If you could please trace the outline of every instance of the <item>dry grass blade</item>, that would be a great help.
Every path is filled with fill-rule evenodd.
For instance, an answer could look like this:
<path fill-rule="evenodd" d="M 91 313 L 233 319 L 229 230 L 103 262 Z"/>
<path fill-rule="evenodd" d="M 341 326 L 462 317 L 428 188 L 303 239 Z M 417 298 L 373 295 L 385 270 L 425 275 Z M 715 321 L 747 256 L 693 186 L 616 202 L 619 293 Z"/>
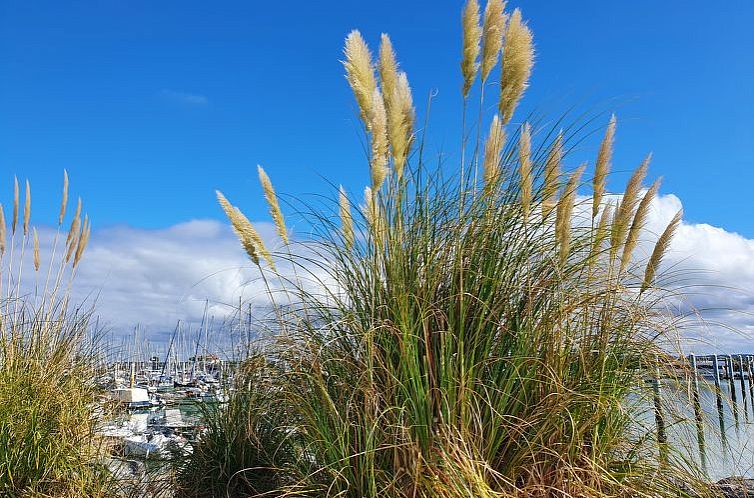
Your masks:
<path fill-rule="evenodd" d="M 4 205 L 0 204 L 0 259 L 4 255 L 6 246 L 6 225 L 4 211 L 3 206 Z"/>
<path fill-rule="evenodd" d="M 658 269 L 669 247 L 673 237 L 682 219 L 683 211 L 679 209 L 659 238 L 647 264 L 641 289 L 642 292 L 649 288 L 653 283 Z"/>
<path fill-rule="evenodd" d="M 616 118 L 613 114 L 611 118 L 600 146 L 595 165 L 595 172 L 593 180 L 593 202 L 592 217 L 596 219 L 606 188 L 606 179 L 610 170 L 610 163 L 612 155 L 616 125 Z"/>
<path fill-rule="evenodd" d="M 520 190 L 523 220 L 527 220 L 530 212 L 533 193 L 533 182 L 531 162 L 531 128 L 527 121 L 522 127 L 519 139 L 519 148 L 518 146 L 519 158 Z"/>
<path fill-rule="evenodd" d="M 271 182 L 268 176 L 262 167 L 258 164 L 258 174 L 260 182 L 263 188 L 264 194 L 270 210 L 271 215 L 275 224 L 278 234 L 286 245 L 289 243 L 288 233 L 275 191 Z"/>
<path fill-rule="evenodd" d="M 368 129 L 371 125 L 369 118 L 372 112 L 374 90 L 378 87 L 374 72 L 371 52 L 359 31 L 354 30 L 346 38 L 344 53 L 346 59 L 343 63 L 346 70 L 346 78 L 353 92 L 360 110 L 361 117 Z"/>
<path fill-rule="evenodd" d="M 500 166 L 501 154 L 505 141 L 505 130 L 498 116 L 495 114 L 491 124 L 489 134 L 485 143 L 484 150 L 484 181 L 487 186 L 493 186 L 499 181 L 501 170 Z"/>
<path fill-rule="evenodd" d="M 343 236 L 346 246 L 349 250 L 352 249 L 354 242 L 354 228 L 350 202 L 346 193 L 342 186 L 339 188 L 339 211 Z"/>
<path fill-rule="evenodd" d="M 463 11 L 462 19 L 463 39 L 463 55 L 461 65 L 461 69 L 464 81 L 463 85 L 462 94 L 464 99 L 468 97 L 468 94 L 473 84 L 479 69 L 479 64 L 478 60 L 480 52 L 480 46 L 482 34 L 482 30 L 480 26 L 480 10 L 477 0 L 468 0 Z"/>
<path fill-rule="evenodd" d="M 563 137 L 561 131 L 557 136 L 551 147 L 545 164 L 544 173 L 544 177 L 542 209 L 542 215 L 545 219 L 556 205 L 557 192 L 559 187 L 561 172 L 561 165 L 563 153 Z"/>
<path fill-rule="evenodd" d="M 506 15 L 504 14 L 505 2 L 500 0 L 489 0 L 485 8 L 483 27 L 482 46 L 481 69 L 481 81 L 484 83 L 487 79 L 491 71 L 497 63 L 502 46 L 506 22 Z"/>
<path fill-rule="evenodd" d="M 501 85 L 501 91 L 499 103 L 499 111 L 504 124 L 509 123 L 516 108 L 523 94 L 528 85 L 534 58 L 533 38 L 531 32 L 522 21 L 520 10 L 516 9 L 513 13 L 509 22 L 503 51 Z"/>
<path fill-rule="evenodd" d="M 621 258 L 620 271 L 624 271 L 627 267 L 630 261 L 634 251 L 638 243 L 640 233 L 643 229 L 645 225 L 651 203 L 656 196 L 660 186 L 662 179 L 658 178 L 646 192 L 639 204 L 635 214 L 625 242 Z"/>

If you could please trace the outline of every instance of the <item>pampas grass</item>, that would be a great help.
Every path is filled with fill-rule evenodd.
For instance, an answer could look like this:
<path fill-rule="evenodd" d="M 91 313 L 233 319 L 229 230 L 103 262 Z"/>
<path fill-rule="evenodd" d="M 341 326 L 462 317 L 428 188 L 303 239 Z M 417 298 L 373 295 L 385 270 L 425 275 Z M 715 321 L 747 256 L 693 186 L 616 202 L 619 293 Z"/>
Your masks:
<path fill-rule="evenodd" d="M 492 69 L 497 65 L 503 41 L 506 24 L 506 15 L 504 14 L 505 2 L 498 0 L 490 0 L 486 5 L 484 14 L 481 56 L 481 80 L 483 85 L 486 82 Z"/>
<path fill-rule="evenodd" d="M 303 242 L 305 255 L 286 254 L 298 278 L 286 289 L 294 304 L 276 307 L 274 329 L 281 332 L 262 353 L 275 370 L 268 384 L 260 385 L 261 415 L 284 412 L 276 423 L 288 437 L 275 443 L 286 458 L 275 462 L 274 451 L 260 452 L 260 440 L 250 435 L 248 445 L 235 441 L 226 461 L 231 468 L 240 448 L 269 458 L 277 486 L 269 495 L 318 497 L 463 498 L 475 497 L 516 498 L 678 496 L 674 478 L 694 483 L 692 474 L 670 460 L 660 469 L 644 442 L 651 439 L 637 424 L 639 402 L 645 398 L 644 369 L 662 365 L 665 355 L 658 343 L 669 317 L 662 315 L 663 291 L 648 292 L 681 218 L 677 215 L 657 242 L 643 277 L 614 269 L 618 246 L 631 256 L 659 181 L 640 199 L 647 162 L 633 174 L 617 207 L 603 202 L 615 127 L 612 119 L 598 154 L 593 196 L 600 196 L 595 212 L 593 200 L 579 201 L 584 165 L 572 170 L 564 145 L 580 139 L 524 123 L 517 139 L 505 145 L 506 129 L 528 83 L 533 61 L 533 39 L 518 9 L 511 15 L 503 50 L 500 102 L 483 149 L 483 179 L 465 177 L 466 115 L 469 92 L 479 72 L 481 49 L 483 81 L 498 63 L 493 43 L 504 14 L 496 3 L 485 8 L 485 30 L 479 24 L 479 3 L 469 0 L 463 11 L 461 150 L 457 173 L 430 165 L 423 154 L 411 155 L 412 141 L 403 142 L 397 89 L 409 86 L 405 74 L 399 71 L 392 42 L 383 34 L 376 81 L 368 48 L 356 30 L 346 40 L 346 75 L 365 124 L 371 180 L 364 190 L 364 205 L 353 208 L 341 186 L 330 210 L 302 209 L 317 235 Z M 219 193 L 218 198 L 249 256 L 258 264 L 259 244 L 246 232 L 251 223 Z M 206 445 L 211 455 L 226 435 L 220 431 Z M 592 223 L 580 219 L 573 213 L 588 213 L 592 207 Z M 233 435 L 234 425 L 224 423 L 217 426 Z M 241 420 L 225 414 L 216 421 Z M 480 124 L 485 109 L 480 97 Z"/>
<path fill-rule="evenodd" d="M 612 156 L 613 146 L 616 127 L 616 117 L 613 115 L 610 120 L 603 139 L 600 146 L 595 165 L 595 170 L 593 182 L 592 217 L 596 218 L 601 206 L 606 186 L 606 180 L 610 170 L 610 163 Z"/>
<path fill-rule="evenodd" d="M 343 235 L 345 246 L 348 250 L 352 249 L 354 242 L 354 227 L 351 209 L 350 202 L 346 193 L 342 186 L 339 189 L 339 212 L 341 223 L 341 230 Z"/>
<path fill-rule="evenodd" d="M 374 94 L 377 84 L 372 63 L 372 55 L 367 45 L 359 31 L 355 30 L 347 36 L 344 50 L 345 58 L 344 64 L 346 71 L 346 78 L 356 98 L 363 121 L 369 126 Z"/>
<path fill-rule="evenodd" d="M 216 194 L 219 202 L 226 215 L 230 221 L 234 231 L 241 242 L 247 254 L 257 266 L 260 266 L 260 255 L 274 270 L 275 266 L 274 261 L 258 233 L 251 223 L 239 209 L 232 205 L 230 203 L 221 192 L 217 191 Z"/>
<path fill-rule="evenodd" d="M 93 411 L 100 393 L 92 381 L 97 360 L 96 343 L 89 330 L 89 313 L 84 305 L 70 306 L 70 290 L 89 238 L 90 225 L 87 217 L 82 229 L 78 228 L 79 205 L 69 239 L 69 251 L 44 253 L 40 246 L 40 231 L 32 225 L 30 185 L 27 180 L 23 214 L 22 236 L 18 237 L 15 230 L 19 212 L 18 180 L 14 184 L 14 212 L 10 235 L 6 230 L 4 214 L 0 211 L 0 281 L 8 281 L 0 296 L 0 492 L 3 496 L 96 497 L 110 496 L 111 486 L 107 473 L 100 463 L 99 447 L 94 435 L 95 418 Z M 36 273 L 44 266 L 57 275 L 51 286 L 42 288 L 25 279 L 24 262 L 30 256 Z M 64 174 L 63 194 L 53 246 L 57 243 L 64 218 L 68 192 L 68 177 Z M 26 255 L 23 247 L 32 246 L 32 254 Z"/>
<path fill-rule="evenodd" d="M 501 154 L 505 141 L 505 131 L 499 117 L 495 115 L 491 124 L 489 134 L 485 143 L 483 164 L 484 168 L 484 178 L 485 184 L 489 186 L 494 185 L 498 182 L 500 175 L 500 170 Z"/>
<path fill-rule="evenodd" d="M 517 8 L 511 16 L 508 25 L 505 44 L 503 49 L 501 91 L 498 105 L 503 124 L 509 123 L 525 89 L 527 88 L 533 64 L 534 56 L 533 40 L 531 32 L 522 20 L 521 12 Z"/>
<path fill-rule="evenodd" d="M 642 282 L 641 291 L 643 292 L 650 288 L 653 284 L 658 270 L 662 260 L 669 249 L 671 241 L 681 222 L 683 213 L 680 209 L 674 216 L 661 235 L 655 245 L 652 253 L 647 263 L 644 274 L 644 278 Z"/>
<path fill-rule="evenodd" d="M 263 188 L 264 195 L 269 207 L 271 216 L 277 229 L 278 234 L 285 244 L 289 244 L 288 233 L 275 191 L 271 182 L 268 176 L 262 167 L 258 165 L 258 173 L 260 182 Z"/>
<path fill-rule="evenodd" d="M 479 61 L 478 61 L 482 36 L 482 29 L 480 25 L 480 9 L 477 0 L 467 0 L 462 17 L 463 43 L 461 69 L 463 80 L 462 97 L 466 99 L 478 73 L 479 67 Z"/>

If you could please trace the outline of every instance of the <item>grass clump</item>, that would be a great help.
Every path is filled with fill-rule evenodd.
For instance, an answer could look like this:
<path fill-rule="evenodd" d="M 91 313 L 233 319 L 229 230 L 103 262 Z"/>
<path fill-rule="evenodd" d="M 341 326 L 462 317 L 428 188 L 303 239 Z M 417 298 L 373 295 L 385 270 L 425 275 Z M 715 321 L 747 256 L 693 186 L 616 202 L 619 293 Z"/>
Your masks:
<path fill-rule="evenodd" d="M 0 381 L 0 493 L 4 496 L 48 496 L 55 497 L 102 496 L 105 492 L 105 475 L 98 463 L 93 431 L 94 427 L 93 410 L 98 392 L 93 384 L 95 355 L 88 333 L 89 313 L 69 307 L 69 289 L 89 238 L 89 223 L 86 217 L 82 221 L 80 201 L 67 234 L 62 230 L 66 212 L 68 183 L 66 175 L 57 232 L 54 236 L 48 261 L 44 261 L 37 228 L 31 227 L 31 191 L 27 181 L 23 208 L 20 204 L 18 182 L 14 184 L 14 198 L 11 218 L 7 220 L 0 204 Z"/>
<path fill-rule="evenodd" d="M 289 452 L 293 447 L 288 443 L 284 423 L 284 410 L 269 410 L 275 404 L 272 399 L 274 390 L 270 384 L 274 374 L 273 367 L 261 356 L 254 356 L 242 362 L 235 374 L 233 388 L 226 404 L 202 404 L 200 408 L 205 429 L 190 456 L 177 460 L 175 495 L 188 498 L 206 498 L 221 496 L 232 498 L 259 495 L 272 492 L 283 485 L 284 473 L 280 467 L 292 464 L 296 460 Z"/>
<path fill-rule="evenodd" d="M 249 410 L 252 417 L 285 411 L 277 426 L 286 428 L 286 454 L 298 456 L 295 465 L 274 465 L 280 485 L 271 495 L 346 497 L 590 497 L 679 496 L 674 478 L 693 479 L 677 461 L 658 462 L 651 434 L 637 425 L 646 371 L 666 357 L 659 344 L 668 322 L 661 311 L 665 295 L 653 285 L 657 269 L 680 219 L 680 212 L 660 237 L 647 263 L 634 255 L 658 183 L 645 192 L 642 187 L 649 159 L 636 170 L 621 196 L 606 192 L 615 126 L 612 119 L 596 159 L 593 191 L 582 201 L 584 166 L 564 172 L 564 160 L 575 137 L 531 123 L 511 124 L 516 107 L 526 89 L 534 58 L 532 36 L 518 9 L 508 16 L 500 5 L 486 8 L 482 25 L 478 2 L 469 0 L 463 14 L 463 136 L 457 173 L 429 166 L 413 128 L 415 116 L 408 79 L 398 68 L 390 38 L 383 36 L 378 63 L 357 30 L 346 38 L 345 69 L 367 133 L 371 179 L 360 206 L 341 189 L 337 206 L 341 222 L 331 213 L 311 213 L 320 236 L 304 243 L 306 256 L 292 247 L 279 257 L 291 261 L 297 273 L 289 287 L 293 304 L 278 308 L 280 339 L 264 353 L 279 366 L 275 377 L 257 387 L 267 400 Z M 489 136 L 470 143 L 465 123 L 469 100 L 481 66 L 483 83 L 500 60 L 499 115 L 492 117 Z M 271 256 L 244 215 L 220 194 L 219 198 L 249 256 L 265 275 L 276 275 Z M 233 456 L 245 447 L 258 453 L 260 440 L 252 431 L 237 440 L 233 427 L 226 427 L 226 440 L 232 439 Z M 287 234 L 269 178 L 264 174 L 264 188 L 280 233 Z M 479 124 L 484 120 L 484 92 L 480 90 Z"/>

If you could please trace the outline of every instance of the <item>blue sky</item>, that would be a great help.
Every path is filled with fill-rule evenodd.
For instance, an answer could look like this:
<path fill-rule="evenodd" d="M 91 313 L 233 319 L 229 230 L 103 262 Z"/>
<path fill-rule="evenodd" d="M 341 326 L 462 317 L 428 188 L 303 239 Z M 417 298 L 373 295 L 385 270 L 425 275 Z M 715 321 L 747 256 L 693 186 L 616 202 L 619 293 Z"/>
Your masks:
<path fill-rule="evenodd" d="M 358 27 L 375 50 L 380 32 L 390 32 L 402 66 L 409 76 L 420 113 L 430 89 L 439 90 L 432 111 L 429 139 L 430 151 L 454 154 L 458 143 L 460 14 L 461 2 L 413 1 L 348 2 L 259 2 L 137 1 L 46 2 L 11 0 L 0 3 L 0 194 L 7 200 L 12 174 L 31 178 L 37 212 L 55 212 L 62 168 L 68 168 L 75 192 L 83 197 L 97 227 L 125 224 L 155 229 L 195 218 L 221 218 L 212 192 L 219 187 L 254 219 L 265 218 L 254 166 L 264 164 L 280 192 L 297 195 L 326 192 L 328 179 L 358 191 L 368 178 L 352 102 L 340 62 L 343 39 L 350 29 Z M 626 171 L 636 166 L 646 152 L 655 152 L 651 174 L 665 176 L 663 189 L 683 199 L 687 221 L 704 222 L 754 237 L 754 210 L 750 192 L 754 179 L 754 2 L 743 0 L 721 2 L 640 0 L 631 2 L 511 2 L 508 6 L 521 7 L 533 30 L 538 54 L 530 89 L 518 116 L 532 109 L 554 116 L 573 105 L 583 112 L 617 112 L 619 123 L 615 169 Z M 626 174 L 617 173 L 610 182 L 615 191 L 621 188 Z M 591 156 L 596 147 L 589 141 L 582 152 Z"/>

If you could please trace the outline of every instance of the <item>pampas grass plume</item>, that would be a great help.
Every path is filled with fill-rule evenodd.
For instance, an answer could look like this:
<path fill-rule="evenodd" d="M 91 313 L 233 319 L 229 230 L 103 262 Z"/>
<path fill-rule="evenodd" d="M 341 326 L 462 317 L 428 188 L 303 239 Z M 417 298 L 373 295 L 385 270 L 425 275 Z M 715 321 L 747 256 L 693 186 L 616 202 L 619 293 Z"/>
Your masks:
<path fill-rule="evenodd" d="M 372 62 L 372 55 L 366 43 L 358 30 L 354 30 L 347 36 L 344 49 L 345 59 L 344 64 L 346 71 L 346 78 L 353 92 L 360 110 L 361 117 L 368 129 L 371 125 L 370 120 L 372 109 L 374 92 L 377 87 L 377 83 Z"/>
<path fill-rule="evenodd" d="M 63 193 L 62 192 L 61 205 L 59 214 L 59 218 L 58 220 L 59 226 L 62 226 L 63 221 L 67 207 L 68 195 L 69 182 L 68 175 L 66 170 L 64 170 Z"/>
<path fill-rule="evenodd" d="M 615 257 L 619 248 L 624 242 L 637 204 L 642 182 L 646 175 L 651 157 L 651 153 L 634 172 L 629 180 L 622 198 L 616 210 L 615 217 L 612 227 L 611 242 L 611 260 Z"/>
<path fill-rule="evenodd" d="M 339 189 L 339 211 L 342 228 L 342 232 L 346 246 L 349 250 L 353 247 L 354 239 L 354 235 L 353 218 L 352 218 L 350 202 L 342 185 Z"/>
<path fill-rule="evenodd" d="M 272 269 L 275 269 L 274 261 L 258 233 L 251 223 L 239 209 L 231 204 L 227 199 L 220 191 L 216 191 L 218 201 L 225 213 L 231 223 L 232 227 L 248 255 L 257 266 L 260 266 L 260 256 L 265 259 Z"/>
<path fill-rule="evenodd" d="M 635 249 L 638 243 L 639 236 L 641 231 L 645 225 L 651 203 L 656 196 L 663 178 L 658 178 L 646 192 L 639 204 L 635 214 L 625 242 L 621 259 L 620 269 L 621 273 L 628 265 Z"/>
<path fill-rule="evenodd" d="M 27 179 L 25 190 L 25 200 L 23 218 L 23 233 L 25 237 L 28 233 L 31 210 L 31 199 L 30 184 Z"/>
<path fill-rule="evenodd" d="M 477 0 L 467 0 L 462 16 L 463 42 L 463 53 L 461 67 L 464 82 L 462 91 L 463 99 L 467 98 L 470 90 L 473 84 L 479 69 L 478 57 L 479 57 L 482 32 L 480 25 L 480 12 L 479 5 Z"/>
<path fill-rule="evenodd" d="M 262 167 L 258 164 L 258 173 L 260 182 L 263 188 L 264 194 L 265 197 L 270 209 L 270 213 L 277 229 L 278 234 L 286 245 L 289 243 L 288 235 L 282 212 L 273 186 L 268 176 Z"/>
<path fill-rule="evenodd" d="M 500 53 L 503 41 L 506 21 L 506 15 L 504 14 L 505 2 L 500 0 L 489 0 L 485 8 L 484 16 L 482 42 L 481 73 L 481 81 L 484 83 L 487 79 L 491 71 L 497 63 Z"/>
<path fill-rule="evenodd" d="M 371 162 L 372 189 L 376 192 L 380 189 L 388 173 L 387 164 L 389 146 L 387 132 L 387 118 L 383 99 L 379 89 L 375 88 L 372 99 L 371 128 L 372 155 Z"/>
<path fill-rule="evenodd" d="M 561 174 L 561 165 L 563 153 L 563 139 L 562 132 L 560 132 L 553 143 L 545 163 L 543 193 L 542 212 L 543 218 L 546 218 L 554 207 L 556 203 L 557 192 Z"/>
<path fill-rule="evenodd" d="M 655 276 L 661 262 L 669 247 L 673 237 L 682 219 L 683 211 L 679 210 L 670 222 L 659 238 L 647 264 L 641 290 L 643 292 L 653 284 Z"/>
<path fill-rule="evenodd" d="M 36 227 L 33 227 L 33 262 L 35 271 L 38 271 L 40 266 L 40 253 L 38 233 Z"/>
<path fill-rule="evenodd" d="M 519 138 L 519 163 L 520 185 L 520 190 L 522 210 L 524 220 L 528 219 L 532 198 L 533 184 L 531 162 L 531 129 L 528 122 L 522 126 Z"/>
<path fill-rule="evenodd" d="M 491 124 L 489 134 L 485 143 L 483 164 L 484 170 L 484 181 L 487 186 L 493 186 L 499 180 L 500 172 L 500 164 L 501 154 L 505 141 L 505 130 L 498 116 L 499 115 L 495 115 Z"/>
<path fill-rule="evenodd" d="M 19 208 L 19 190 L 18 179 L 14 175 L 14 196 L 13 215 L 11 225 L 11 230 L 13 236 L 15 234 L 18 220 Z"/>
<path fill-rule="evenodd" d="M 592 217 L 596 218 L 603 198 L 606 186 L 606 179 L 610 169 L 610 163 L 612 155 L 616 125 L 616 118 L 614 114 L 610 120 L 603 139 L 601 143 L 595 165 L 595 172 L 593 180 L 593 202 Z"/>
<path fill-rule="evenodd" d="M 556 218 L 556 238 L 558 242 L 561 266 L 567 261 L 570 249 L 571 233 L 571 220 L 576 197 L 577 189 L 586 166 L 582 165 L 570 175 L 569 181 L 566 185 L 557 207 Z"/>
<path fill-rule="evenodd" d="M 520 11 L 516 8 L 511 17 L 508 25 L 502 61 L 501 92 L 499 102 L 499 112 L 505 125 L 509 122 L 528 84 L 534 59 L 533 37 L 531 31 L 522 21 Z"/>

